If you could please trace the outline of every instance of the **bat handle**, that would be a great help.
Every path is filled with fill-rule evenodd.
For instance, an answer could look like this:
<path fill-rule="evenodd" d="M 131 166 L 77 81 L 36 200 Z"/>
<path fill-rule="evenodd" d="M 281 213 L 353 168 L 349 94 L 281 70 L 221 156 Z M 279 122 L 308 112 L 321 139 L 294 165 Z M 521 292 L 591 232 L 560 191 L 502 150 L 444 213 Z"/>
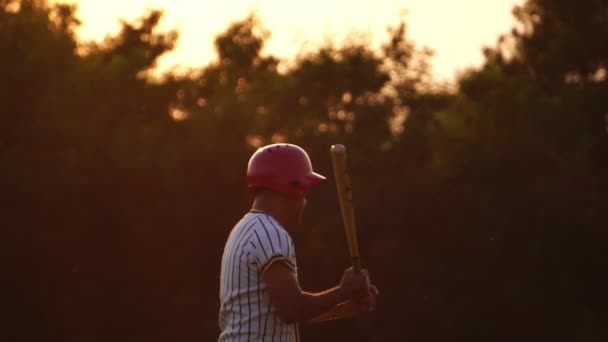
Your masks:
<path fill-rule="evenodd" d="M 353 270 L 355 274 L 360 274 L 361 272 L 361 267 L 360 258 L 357 256 L 352 256 L 351 259 Z"/>

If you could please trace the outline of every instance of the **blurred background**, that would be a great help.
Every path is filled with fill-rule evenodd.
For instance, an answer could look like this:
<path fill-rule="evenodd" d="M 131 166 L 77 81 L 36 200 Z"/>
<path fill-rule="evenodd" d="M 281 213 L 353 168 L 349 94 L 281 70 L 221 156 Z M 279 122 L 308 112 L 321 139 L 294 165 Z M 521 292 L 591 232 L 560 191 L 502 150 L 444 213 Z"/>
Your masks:
<path fill-rule="evenodd" d="M 83 1 L 0 0 L 0 213 L 3 236 L 3 341 L 215 341 L 220 333 L 217 324 L 220 261 L 224 243 L 232 226 L 250 207 L 244 176 L 247 160 L 258 146 L 275 142 L 297 143 L 308 151 L 318 172 L 332 176 L 329 145 L 341 142 L 349 147 L 355 207 L 363 261 L 382 294 L 376 313 L 360 318 L 301 327 L 302 341 L 608 341 L 608 232 L 608 0 L 587 0 L 465 1 L 375 1 L 368 5 L 343 1 L 292 5 L 276 1 L 231 1 L 205 4 L 182 1 Z M 336 284 L 349 261 L 335 188 L 331 178 L 311 191 L 302 231 L 294 235 L 302 287 L 313 292 Z"/>

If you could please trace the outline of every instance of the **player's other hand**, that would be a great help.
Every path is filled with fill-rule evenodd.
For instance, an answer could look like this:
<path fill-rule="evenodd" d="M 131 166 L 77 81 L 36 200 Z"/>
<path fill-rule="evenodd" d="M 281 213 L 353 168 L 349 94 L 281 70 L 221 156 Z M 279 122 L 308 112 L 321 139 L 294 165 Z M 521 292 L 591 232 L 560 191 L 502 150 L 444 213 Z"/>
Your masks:
<path fill-rule="evenodd" d="M 363 270 L 358 274 L 355 273 L 352 268 L 348 268 L 350 269 L 345 270 L 340 284 L 340 289 L 344 294 L 346 299 L 357 298 L 361 298 L 366 296 L 370 289 L 370 282 L 367 270 Z"/>
<path fill-rule="evenodd" d="M 377 298 L 380 293 L 375 285 L 371 285 L 369 288 L 368 293 L 362 298 L 355 300 L 357 306 L 360 313 L 365 313 L 374 311 L 377 302 Z"/>
<path fill-rule="evenodd" d="M 370 313 L 374 311 L 376 307 L 377 299 L 379 292 L 375 285 L 371 285 L 367 294 L 363 297 L 348 300 L 341 304 L 342 308 L 342 316 L 339 318 L 347 318 L 354 317 Z"/>

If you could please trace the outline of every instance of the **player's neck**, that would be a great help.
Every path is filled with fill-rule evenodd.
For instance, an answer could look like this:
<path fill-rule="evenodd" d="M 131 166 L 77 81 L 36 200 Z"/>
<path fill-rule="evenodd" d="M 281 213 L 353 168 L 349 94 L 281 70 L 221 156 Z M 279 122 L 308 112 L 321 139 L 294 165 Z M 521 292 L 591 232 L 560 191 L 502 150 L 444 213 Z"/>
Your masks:
<path fill-rule="evenodd" d="M 280 225 L 286 229 L 288 229 L 288 218 L 287 218 L 280 198 L 274 196 L 262 195 L 260 196 L 256 196 L 251 209 L 255 212 L 261 212 L 265 213 L 269 215 L 277 221 Z"/>

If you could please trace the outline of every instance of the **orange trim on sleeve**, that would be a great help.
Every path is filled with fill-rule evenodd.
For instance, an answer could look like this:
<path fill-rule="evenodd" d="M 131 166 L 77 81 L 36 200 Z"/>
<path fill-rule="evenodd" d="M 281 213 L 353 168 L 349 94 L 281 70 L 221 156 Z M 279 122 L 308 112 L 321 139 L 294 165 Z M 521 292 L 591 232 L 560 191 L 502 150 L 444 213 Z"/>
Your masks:
<path fill-rule="evenodd" d="M 270 266 L 276 262 L 283 261 L 289 268 L 295 272 L 296 272 L 296 270 L 295 266 L 288 258 L 283 255 L 275 255 L 270 258 L 266 263 L 262 265 L 261 269 L 261 273 L 262 275 L 268 270 Z"/>

